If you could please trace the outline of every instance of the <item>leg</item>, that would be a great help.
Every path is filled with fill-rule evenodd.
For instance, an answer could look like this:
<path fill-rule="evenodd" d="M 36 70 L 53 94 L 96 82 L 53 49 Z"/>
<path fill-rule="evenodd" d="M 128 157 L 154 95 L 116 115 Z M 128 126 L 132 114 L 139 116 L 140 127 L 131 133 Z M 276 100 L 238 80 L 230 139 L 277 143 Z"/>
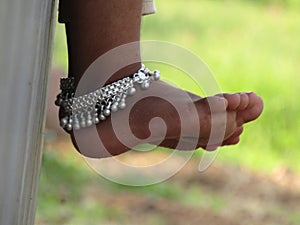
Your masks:
<path fill-rule="evenodd" d="M 142 4 L 141 0 L 112 0 L 108 1 L 104 0 L 92 0 L 90 1 L 76 0 L 69 5 L 70 9 L 70 20 L 66 24 L 66 30 L 68 46 L 69 64 L 69 75 L 75 76 L 77 82 L 91 63 L 104 53 L 120 45 L 140 40 L 140 35 L 141 12 Z M 111 78 L 108 82 L 111 82 L 132 74 L 140 68 L 140 64 L 139 63 L 126 67 L 121 70 Z M 139 47 L 137 44 L 135 51 L 130 52 L 129 54 L 140 56 Z M 98 79 L 102 79 L 101 75 Z"/>
<path fill-rule="evenodd" d="M 71 19 L 66 25 L 69 56 L 69 74 L 75 77 L 77 82 L 90 64 L 98 57 L 107 51 L 122 44 L 135 41 L 139 41 L 140 34 L 141 12 L 141 0 L 115 0 L 79 1 L 72 2 L 71 15 Z M 243 124 L 257 118 L 260 114 L 262 110 L 262 101 L 258 96 L 253 93 L 246 93 L 228 94 L 203 98 L 173 87 L 161 81 L 159 81 L 146 92 L 151 93 L 155 96 L 160 92 L 174 103 L 181 105 L 183 109 L 187 112 L 195 106 L 197 110 L 197 117 L 189 117 L 188 112 L 185 116 L 189 118 L 184 126 L 199 130 L 196 135 L 191 133 L 182 140 L 186 144 L 181 145 L 179 149 L 190 149 L 191 144 L 196 142 L 198 147 L 213 149 L 220 145 L 228 145 L 238 143 L 240 135 L 243 129 Z M 150 120 L 154 117 L 159 117 L 163 119 L 167 127 L 166 134 L 163 141 L 157 144 L 165 147 L 176 148 L 181 132 L 180 117 L 170 102 L 153 97 L 142 98 L 145 93 L 138 92 L 133 99 L 128 99 L 129 103 L 139 100 L 129 113 L 130 131 L 125 138 L 131 145 L 126 147 L 116 136 L 112 124 L 111 117 L 97 125 L 98 135 L 111 155 L 116 155 L 130 150 L 132 146 L 143 143 L 142 139 L 153 137 L 147 142 L 155 144 L 161 133 L 159 125 L 155 129 L 155 135 L 151 137 L 148 125 Z M 211 133 L 212 121 L 214 117 L 216 125 L 224 128 L 225 132 L 224 139 L 220 142 L 211 144 L 211 146 L 207 146 L 208 141 Z M 114 81 L 131 74 L 138 70 L 140 63 L 136 63 L 125 68 L 114 74 L 108 82 Z M 83 148 L 77 149 L 87 156 L 96 157 L 103 157 L 103 153 L 101 149 L 97 152 L 91 152 Z M 138 44 L 135 49 L 127 54 L 140 55 Z M 122 122 L 122 112 L 117 112 L 115 117 L 120 117 Z M 187 103 L 185 96 L 189 95 L 192 101 Z M 84 132 L 88 133 L 90 129 L 86 128 L 79 132 Z M 76 147 L 76 141 L 72 133 L 71 135 L 74 144 Z M 217 120 L 225 115 L 225 120 Z M 137 142 L 133 135 L 141 140 Z M 214 105 L 214 110 L 211 109 L 210 104 Z M 195 124 L 201 125 L 195 128 Z M 103 79 L 100 75 L 98 79 Z M 89 146 L 94 144 L 89 142 Z M 196 119 L 198 123 L 194 123 Z"/>

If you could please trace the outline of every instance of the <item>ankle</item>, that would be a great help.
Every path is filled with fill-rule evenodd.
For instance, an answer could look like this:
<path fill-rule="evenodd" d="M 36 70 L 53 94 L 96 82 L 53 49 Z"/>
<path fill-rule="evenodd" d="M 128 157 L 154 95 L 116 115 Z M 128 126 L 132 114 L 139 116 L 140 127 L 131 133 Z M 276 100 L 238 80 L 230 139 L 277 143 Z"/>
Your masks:
<path fill-rule="evenodd" d="M 115 73 L 109 78 L 108 77 L 108 80 L 106 76 L 99 76 L 99 78 L 98 82 L 106 85 L 112 83 L 125 77 L 127 77 L 133 74 L 138 71 L 141 67 L 141 62 L 137 62 L 137 63 L 132 64 L 125 67 L 121 69 Z M 79 70 L 71 65 L 69 65 L 69 73 L 68 77 L 74 77 L 75 79 L 75 87 L 77 87 L 79 82 L 82 77 L 84 73 L 79 68 Z M 99 74 L 101 74 L 101 71 L 99 71 Z"/>
<path fill-rule="evenodd" d="M 139 62 L 127 66 L 121 69 L 111 76 L 105 83 L 106 84 L 108 84 L 129 76 L 137 72 L 141 67 L 141 62 Z"/>
<path fill-rule="evenodd" d="M 119 109 L 124 109 L 126 106 L 126 100 L 127 96 L 136 94 L 136 86 L 140 86 L 141 89 L 149 89 L 151 81 L 158 81 L 160 76 L 159 71 L 151 71 L 143 66 L 129 76 L 125 76 L 121 73 L 116 73 L 123 77 L 109 84 L 99 87 L 94 91 L 77 96 L 75 96 L 76 89 L 74 77 L 72 77 L 61 79 L 61 92 L 57 97 L 55 104 L 61 108 L 64 115 L 60 122 L 62 127 L 70 131 L 74 128 L 77 130 L 94 124 L 98 124 L 101 120 L 105 120 L 112 112 L 115 112 Z M 129 73 L 133 69 L 139 64 L 135 64 L 133 65 L 122 70 Z"/>

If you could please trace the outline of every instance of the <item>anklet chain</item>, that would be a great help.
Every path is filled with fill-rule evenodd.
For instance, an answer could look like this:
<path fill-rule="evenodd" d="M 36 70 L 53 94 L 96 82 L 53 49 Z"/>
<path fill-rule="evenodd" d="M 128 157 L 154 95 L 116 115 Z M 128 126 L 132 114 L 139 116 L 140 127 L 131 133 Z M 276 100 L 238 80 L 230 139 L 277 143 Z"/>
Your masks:
<path fill-rule="evenodd" d="M 60 85 L 61 92 L 57 97 L 55 104 L 63 109 L 65 116 L 60 119 L 60 126 L 70 131 L 74 129 L 75 130 L 97 124 L 101 121 L 105 120 L 112 112 L 115 112 L 119 109 L 124 109 L 126 106 L 126 99 L 128 95 L 134 95 L 136 92 L 136 86 L 140 86 L 142 90 L 148 89 L 152 81 L 160 80 L 160 72 L 156 70 L 155 71 L 151 71 L 142 64 L 142 67 L 134 74 L 107 85 L 93 92 L 81 96 L 75 97 L 75 81 L 74 77 L 65 78 L 61 78 Z"/>

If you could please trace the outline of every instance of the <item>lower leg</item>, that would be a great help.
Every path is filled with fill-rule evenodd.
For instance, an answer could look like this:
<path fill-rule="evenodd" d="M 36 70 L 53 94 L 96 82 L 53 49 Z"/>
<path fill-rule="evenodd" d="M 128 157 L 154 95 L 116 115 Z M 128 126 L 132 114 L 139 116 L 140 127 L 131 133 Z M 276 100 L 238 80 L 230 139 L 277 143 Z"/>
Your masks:
<path fill-rule="evenodd" d="M 121 45 L 132 42 L 136 42 L 137 43 L 134 49 L 127 54 L 131 54 L 135 57 L 140 57 L 140 49 L 138 43 L 140 36 L 141 15 L 142 1 L 140 0 L 92 0 L 90 1 L 76 0 L 69 5 L 70 9 L 70 20 L 66 24 L 66 30 L 68 47 L 69 65 L 69 75 L 74 76 L 77 83 L 85 71 L 97 58 L 106 52 Z M 136 72 L 140 67 L 140 63 L 136 63 L 136 64 L 128 66 L 112 76 L 107 82 L 111 82 Z M 99 80 L 102 78 L 100 75 Z"/>

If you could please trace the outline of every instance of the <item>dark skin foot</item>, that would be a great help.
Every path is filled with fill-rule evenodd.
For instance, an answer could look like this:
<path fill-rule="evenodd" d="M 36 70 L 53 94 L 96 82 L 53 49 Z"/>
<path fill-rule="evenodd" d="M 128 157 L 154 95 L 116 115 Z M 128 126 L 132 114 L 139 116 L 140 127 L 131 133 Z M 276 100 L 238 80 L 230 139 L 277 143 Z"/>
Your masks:
<path fill-rule="evenodd" d="M 127 99 L 128 106 L 125 110 L 116 112 L 106 120 L 99 123 L 96 130 L 91 127 L 82 129 L 71 134 L 72 142 L 80 152 L 87 156 L 100 158 L 123 153 L 142 143 L 150 143 L 174 149 L 191 150 L 201 147 L 213 151 L 217 146 L 237 144 L 244 124 L 256 119 L 262 113 L 263 105 L 261 98 L 254 93 L 221 94 L 204 98 L 174 87 L 161 81 L 152 83 L 150 89 L 143 91 L 138 91 L 136 95 Z M 142 0 L 109 0 L 85 1 L 75 0 L 68 7 L 70 17 L 66 24 L 66 30 L 68 43 L 69 63 L 69 74 L 75 77 L 77 84 L 88 67 L 100 56 L 112 49 L 126 43 L 136 42 L 140 41 L 140 31 Z M 135 73 L 140 67 L 141 63 L 135 63 L 120 70 L 109 79 L 99 76 L 99 80 L 104 79 L 103 83 L 109 83 Z M 140 50 L 137 44 L 127 55 L 132 58 L 137 59 L 136 62 L 140 62 Z M 100 139 L 104 146 L 96 148 Z M 155 117 L 161 118 L 164 122 L 156 119 L 151 121 Z M 175 110 L 174 105 L 180 107 Z M 101 67 L 98 71 L 101 75 Z M 125 124 L 129 124 L 127 129 Z M 154 95 L 151 97 L 145 96 Z"/>
<path fill-rule="evenodd" d="M 139 91 L 135 96 L 127 98 L 127 108 L 121 111 L 115 112 L 112 117 L 100 122 L 97 126 L 98 136 L 106 149 L 101 149 L 91 150 L 90 145 L 96 145 L 91 138 L 91 133 L 95 131 L 94 128 L 83 128 L 77 135 L 71 134 L 74 145 L 77 146 L 76 140 L 83 141 L 77 148 L 82 154 L 91 157 L 104 157 L 121 154 L 131 149 L 138 144 L 149 143 L 174 149 L 185 150 L 193 150 L 200 147 L 209 150 L 213 150 L 220 146 L 237 144 L 245 123 L 255 120 L 261 113 L 263 108 L 263 104 L 261 98 L 254 93 L 245 93 L 227 94 L 219 95 L 203 98 L 174 87 L 166 83 L 160 81 L 152 84 L 151 88 L 145 91 Z M 160 121 L 152 123 L 151 132 L 149 128 L 149 123 L 153 117 L 161 118 L 165 124 L 164 126 Z M 87 147 L 83 140 L 85 135 L 89 141 Z M 217 127 L 217 132 L 212 133 L 212 126 Z M 124 128 L 128 122 L 130 129 Z M 158 90 L 163 90 L 163 93 L 159 94 Z M 146 97 L 151 95 L 160 97 Z M 180 106 L 176 110 L 174 106 Z M 211 143 L 207 144 L 211 137 Z M 182 139 L 179 144 L 180 137 Z"/>

